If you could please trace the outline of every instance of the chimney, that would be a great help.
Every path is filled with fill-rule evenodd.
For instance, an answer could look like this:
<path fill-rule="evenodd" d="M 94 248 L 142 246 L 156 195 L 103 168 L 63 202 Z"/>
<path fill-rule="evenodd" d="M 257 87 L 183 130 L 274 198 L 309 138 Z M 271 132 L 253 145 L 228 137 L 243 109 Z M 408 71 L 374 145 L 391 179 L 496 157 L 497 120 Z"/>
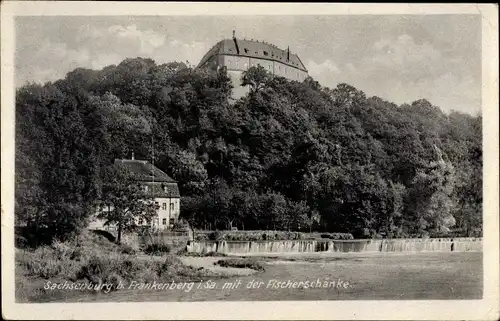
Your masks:
<path fill-rule="evenodd" d="M 290 56 L 290 52 L 289 47 L 288 45 L 287 52 L 287 60 L 289 60 Z"/>
<path fill-rule="evenodd" d="M 134 151 L 132 151 L 131 155 L 131 159 L 134 160 L 135 159 L 134 155 Z"/>
<path fill-rule="evenodd" d="M 235 30 L 233 30 L 233 40 L 235 44 L 236 49 L 238 56 L 240 53 L 240 52 L 237 40 L 235 36 Z"/>

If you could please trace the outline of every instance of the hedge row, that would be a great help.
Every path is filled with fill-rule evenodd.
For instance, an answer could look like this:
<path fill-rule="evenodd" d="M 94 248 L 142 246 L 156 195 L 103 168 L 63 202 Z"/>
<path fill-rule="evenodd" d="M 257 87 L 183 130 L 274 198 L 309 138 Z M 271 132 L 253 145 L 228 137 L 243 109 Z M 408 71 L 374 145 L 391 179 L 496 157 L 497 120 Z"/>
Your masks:
<path fill-rule="evenodd" d="M 321 233 L 323 234 L 315 233 L 292 232 L 284 231 L 196 231 L 194 237 L 195 241 L 255 241 L 278 240 L 311 240 L 323 238 L 347 240 L 354 238 L 350 233 Z"/>

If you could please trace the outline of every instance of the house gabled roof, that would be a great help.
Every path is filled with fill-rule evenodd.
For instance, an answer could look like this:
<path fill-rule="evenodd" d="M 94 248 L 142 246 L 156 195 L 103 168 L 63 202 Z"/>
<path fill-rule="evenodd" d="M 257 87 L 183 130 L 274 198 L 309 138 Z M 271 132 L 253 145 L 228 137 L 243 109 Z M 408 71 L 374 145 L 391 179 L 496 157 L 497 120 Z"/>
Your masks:
<path fill-rule="evenodd" d="M 148 194 L 149 195 L 156 198 L 180 198 L 180 194 L 178 186 L 176 183 L 162 182 L 156 182 L 156 180 L 154 184 L 150 182 L 144 182 L 144 185 L 149 187 L 147 192 Z"/>
<path fill-rule="evenodd" d="M 307 72 L 306 68 L 298 56 L 298 55 L 292 53 L 287 49 L 285 50 L 281 49 L 274 45 L 269 43 L 254 40 L 238 39 L 225 39 L 220 41 L 216 44 L 207 52 L 198 65 L 198 67 L 202 66 L 212 55 L 235 55 L 256 58 L 276 61 L 301 70 Z"/>
<path fill-rule="evenodd" d="M 115 159 L 114 164 L 117 165 L 122 165 L 129 169 L 137 180 L 143 182 L 150 182 L 154 180 L 155 182 L 176 183 L 176 181 L 167 174 L 149 162 L 144 160 L 124 159 Z"/>

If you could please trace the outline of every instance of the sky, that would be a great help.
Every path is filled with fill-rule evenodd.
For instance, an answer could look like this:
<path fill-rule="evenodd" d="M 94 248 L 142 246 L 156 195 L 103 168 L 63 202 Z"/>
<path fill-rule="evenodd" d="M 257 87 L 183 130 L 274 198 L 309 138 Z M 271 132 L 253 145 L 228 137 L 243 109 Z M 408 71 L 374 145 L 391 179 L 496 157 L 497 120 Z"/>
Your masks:
<path fill-rule="evenodd" d="M 285 50 L 289 45 L 291 51 L 299 56 L 313 78 L 325 86 L 333 88 L 340 83 L 347 83 L 365 92 L 367 96 L 377 96 L 397 104 L 410 103 L 423 97 L 446 112 L 453 110 L 476 115 L 481 109 L 481 17 L 477 15 L 463 15 L 367 15 L 277 16 L 150 16 L 28 16 L 16 18 L 15 79 L 17 88 L 28 82 L 42 83 L 63 78 L 67 72 L 79 67 L 97 69 L 113 64 L 117 64 L 126 58 L 142 57 L 154 59 L 157 64 L 174 61 L 181 61 L 196 65 L 205 53 L 216 43 L 225 38 L 230 38 L 234 29 L 238 38 L 254 39 L 272 43 Z"/>

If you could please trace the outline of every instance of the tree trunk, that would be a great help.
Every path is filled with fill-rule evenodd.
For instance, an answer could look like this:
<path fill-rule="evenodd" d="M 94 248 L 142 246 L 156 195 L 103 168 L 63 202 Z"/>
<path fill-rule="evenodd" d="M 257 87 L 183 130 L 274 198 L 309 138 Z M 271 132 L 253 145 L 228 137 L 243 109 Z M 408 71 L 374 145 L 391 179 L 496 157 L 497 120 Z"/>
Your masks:
<path fill-rule="evenodd" d="M 117 244 L 121 244 L 122 228 L 122 224 L 121 220 L 118 224 L 118 229 L 117 240 Z"/>

